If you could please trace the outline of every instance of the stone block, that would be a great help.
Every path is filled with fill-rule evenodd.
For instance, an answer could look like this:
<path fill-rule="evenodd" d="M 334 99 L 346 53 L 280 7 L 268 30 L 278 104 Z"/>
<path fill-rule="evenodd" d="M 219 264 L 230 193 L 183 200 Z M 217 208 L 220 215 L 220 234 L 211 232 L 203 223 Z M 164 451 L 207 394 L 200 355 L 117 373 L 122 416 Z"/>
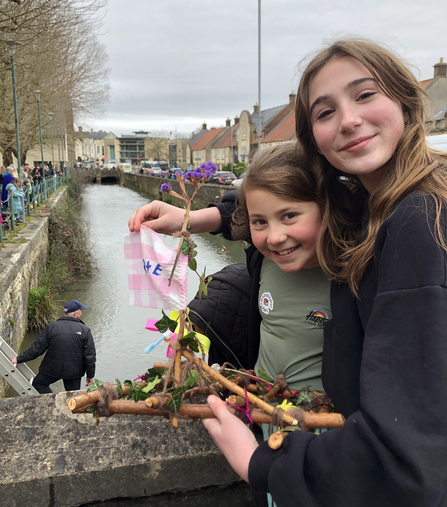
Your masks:
<path fill-rule="evenodd" d="M 240 481 L 217 448 L 200 422 L 180 421 L 178 430 L 173 430 L 165 418 L 131 415 L 117 415 L 101 419 L 99 426 L 95 426 L 95 418 L 90 414 L 73 414 L 68 410 L 67 402 L 72 392 L 18 398 L 0 399 L 0 425 L 2 429 L 0 437 L 0 507 L 68 507 L 121 498 L 133 499 L 195 491 L 212 486 L 227 486 Z"/>

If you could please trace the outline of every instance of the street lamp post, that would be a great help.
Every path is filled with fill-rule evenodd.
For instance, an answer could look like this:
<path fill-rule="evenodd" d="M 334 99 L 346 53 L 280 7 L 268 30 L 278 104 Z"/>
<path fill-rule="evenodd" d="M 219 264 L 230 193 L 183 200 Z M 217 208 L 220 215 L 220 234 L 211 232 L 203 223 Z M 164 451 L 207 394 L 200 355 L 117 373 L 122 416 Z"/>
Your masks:
<path fill-rule="evenodd" d="M 21 45 L 20 41 L 9 40 L 5 42 L 9 47 L 11 62 L 12 77 L 13 91 L 14 109 L 15 121 L 16 141 L 17 151 L 17 159 L 18 171 L 19 179 L 21 176 L 21 157 L 20 152 L 19 129 L 16 92 L 15 73 L 14 58 L 15 52 L 17 47 Z"/>
<path fill-rule="evenodd" d="M 39 90 L 34 90 L 34 92 L 36 96 L 38 107 L 38 114 L 39 128 L 40 138 L 41 152 L 42 174 L 44 185 L 44 190 L 45 200 L 47 196 L 46 193 L 46 189 L 45 168 L 43 150 L 43 144 L 42 133 L 41 122 L 40 103 L 40 99 L 41 91 Z"/>
<path fill-rule="evenodd" d="M 261 148 L 261 131 L 262 127 L 261 114 L 261 0 L 258 0 L 258 123 L 258 150 L 262 149 Z"/>
<path fill-rule="evenodd" d="M 52 118 L 54 113 L 50 112 L 48 113 L 47 113 L 50 119 L 50 125 L 51 139 L 52 157 L 52 168 L 54 172 L 54 157 L 53 138 L 53 133 L 52 122 Z"/>
<path fill-rule="evenodd" d="M 61 160 L 60 143 L 60 139 L 59 124 L 57 127 L 57 131 L 58 149 L 58 154 L 59 164 L 59 168 L 60 172 L 62 169 L 61 164 Z"/>

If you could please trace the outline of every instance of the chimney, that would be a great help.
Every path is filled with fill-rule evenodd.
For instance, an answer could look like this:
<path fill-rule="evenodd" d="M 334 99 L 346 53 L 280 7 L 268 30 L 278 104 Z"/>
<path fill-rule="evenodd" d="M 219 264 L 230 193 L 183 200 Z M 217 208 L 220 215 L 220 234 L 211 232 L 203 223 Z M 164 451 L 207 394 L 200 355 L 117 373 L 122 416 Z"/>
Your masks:
<path fill-rule="evenodd" d="M 294 91 L 292 91 L 292 92 L 289 96 L 289 104 L 294 105 L 295 105 L 296 101 L 296 95 Z"/>
<path fill-rule="evenodd" d="M 257 103 L 256 103 L 253 108 L 253 114 L 258 112 L 259 107 Z"/>
<path fill-rule="evenodd" d="M 230 123 L 231 123 L 229 118 L 227 118 L 226 121 L 226 127 L 230 127 L 231 126 Z"/>
<path fill-rule="evenodd" d="M 237 125 L 239 121 L 239 119 L 237 115 L 236 116 L 234 119 L 234 125 Z"/>
<path fill-rule="evenodd" d="M 434 65 L 434 78 L 438 77 L 439 76 L 443 77 L 447 77 L 447 63 L 445 63 L 443 62 L 443 58 L 440 58 L 440 62 Z"/>
<path fill-rule="evenodd" d="M 205 122 L 204 122 L 202 126 L 202 129 L 205 130 L 207 129 L 207 126 Z"/>
<path fill-rule="evenodd" d="M 81 126 L 78 127 L 78 132 L 82 132 L 83 130 Z"/>

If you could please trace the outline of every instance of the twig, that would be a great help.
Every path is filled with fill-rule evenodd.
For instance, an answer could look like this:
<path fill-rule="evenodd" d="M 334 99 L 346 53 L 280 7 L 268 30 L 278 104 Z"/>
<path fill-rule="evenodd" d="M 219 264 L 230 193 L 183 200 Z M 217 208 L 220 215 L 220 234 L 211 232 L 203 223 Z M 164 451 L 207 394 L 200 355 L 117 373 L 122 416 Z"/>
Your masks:
<path fill-rule="evenodd" d="M 95 403 L 100 400 L 101 394 L 101 389 L 97 389 L 88 393 L 87 392 L 75 397 L 71 397 L 68 401 L 68 407 L 72 412 L 75 408 L 79 408 L 90 404 Z M 122 390 L 123 395 L 127 395 L 131 388 L 123 385 Z M 142 387 L 146 387 L 147 384 L 144 382 L 134 382 Z M 116 389 L 117 387 L 116 385 L 112 386 Z"/>
<path fill-rule="evenodd" d="M 126 414 L 141 415 L 166 416 L 168 411 L 157 408 L 147 407 L 146 402 L 148 400 L 135 402 L 132 400 L 113 400 L 109 402 L 109 412 L 112 414 Z M 304 411 L 304 422 L 308 428 L 337 428 L 342 426 L 344 421 L 343 417 L 339 414 L 312 414 Z M 214 414 L 209 406 L 205 404 L 182 404 L 178 413 L 179 416 L 186 417 L 192 419 L 200 419 L 215 418 Z M 254 422 L 260 424 L 264 423 L 269 424 L 272 422 L 272 417 L 263 410 L 255 408 L 250 413 Z M 88 407 L 84 406 L 73 410 L 74 413 L 84 413 Z M 232 414 L 236 414 L 236 410 L 228 405 L 228 409 Z M 332 418 L 326 416 L 337 416 Z"/>
<path fill-rule="evenodd" d="M 227 389 L 240 396 L 245 397 L 245 390 L 235 384 L 207 365 L 202 361 L 185 349 L 182 349 L 182 353 L 188 360 L 192 360 L 196 366 L 200 367 L 213 378 L 223 384 Z M 247 395 L 249 401 L 266 412 L 271 415 L 275 409 L 273 406 L 248 392 Z M 283 417 L 284 421 L 289 425 L 294 426 L 298 426 L 298 420 L 288 415 L 285 411 Z"/>

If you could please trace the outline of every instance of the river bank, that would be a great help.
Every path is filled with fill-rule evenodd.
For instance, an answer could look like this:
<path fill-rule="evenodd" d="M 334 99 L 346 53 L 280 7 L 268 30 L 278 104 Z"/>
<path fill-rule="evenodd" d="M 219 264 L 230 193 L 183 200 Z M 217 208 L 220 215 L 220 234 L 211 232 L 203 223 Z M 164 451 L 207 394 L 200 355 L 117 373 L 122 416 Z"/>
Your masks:
<path fill-rule="evenodd" d="M 14 239 L 3 244 L 0 250 L 0 335 L 14 350 L 18 350 L 25 334 L 27 322 L 27 305 L 29 289 L 37 287 L 47 260 L 48 246 L 48 226 L 50 209 L 65 204 L 66 194 L 66 187 L 61 187 L 46 202 L 40 211 L 36 213 L 31 222 L 27 223 L 26 227 L 17 232 Z M 0 377 L 0 396 L 4 395 L 7 385 Z"/>
<path fill-rule="evenodd" d="M 127 222 L 132 212 L 148 202 L 147 198 L 127 188 L 114 184 L 89 184 L 84 188 L 82 204 L 79 212 L 82 219 L 86 224 L 91 246 L 91 254 L 96 268 L 91 277 L 78 280 L 57 297 L 61 316 L 64 303 L 71 299 L 77 299 L 90 307 L 83 314 L 82 318 L 92 331 L 97 351 L 97 366 L 96 377 L 104 381 L 132 379 L 145 372 L 154 361 L 164 361 L 166 357 L 166 343 L 162 343 L 149 354 L 144 354 L 144 349 L 159 338 L 159 334 L 145 329 L 147 319 L 157 319 L 161 317 L 161 311 L 147 308 L 129 306 L 129 295 L 123 248 L 123 237 L 128 231 Z M 246 262 L 243 243 L 226 241 L 220 236 L 204 234 L 193 236 L 197 249 L 198 271 L 211 274 L 232 263 Z M 193 298 L 198 288 L 198 277 L 188 269 L 188 300 Z M 37 337 L 39 332 L 27 332 L 21 350 L 26 349 Z M 26 363 L 33 371 L 37 373 L 42 357 Z M 59 392 L 64 389 L 61 381 L 52 385 L 53 392 Z M 175 241 L 171 238 L 164 236 L 165 242 L 173 247 Z"/>

